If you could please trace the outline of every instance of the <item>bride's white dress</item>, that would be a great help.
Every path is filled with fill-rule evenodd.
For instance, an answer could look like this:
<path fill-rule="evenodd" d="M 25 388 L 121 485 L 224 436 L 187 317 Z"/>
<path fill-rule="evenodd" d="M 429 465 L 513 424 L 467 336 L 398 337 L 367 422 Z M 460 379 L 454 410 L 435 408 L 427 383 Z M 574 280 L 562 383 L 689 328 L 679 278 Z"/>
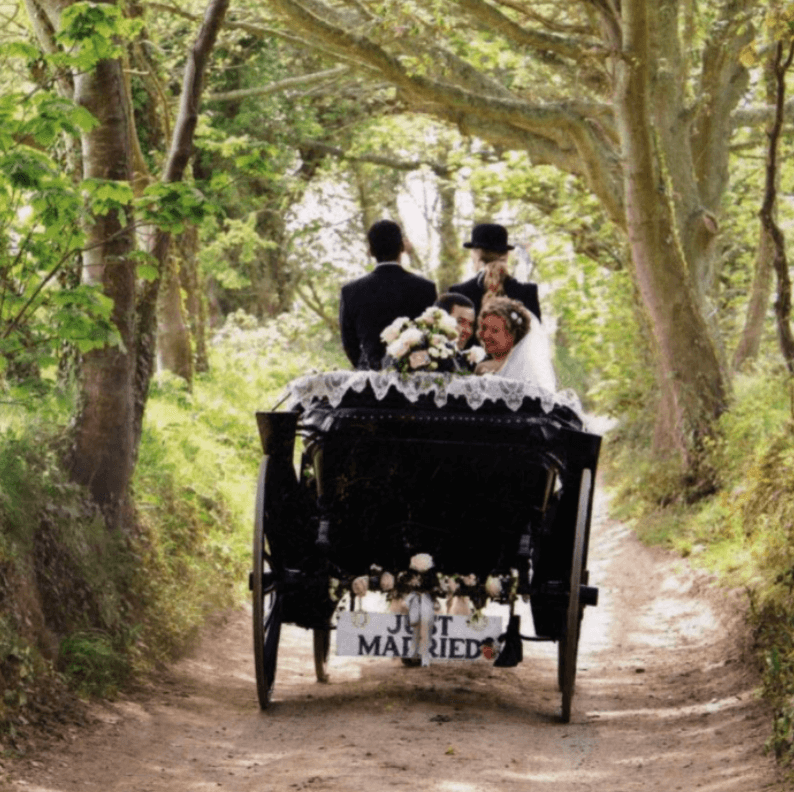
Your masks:
<path fill-rule="evenodd" d="M 551 347 L 547 333 L 541 322 L 535 315 L 531 314 L 532 320 L 529 333 L 512 349 L 503 365 L 495 374 L 497 376 L 526 382 L 552 392 L 556 392 L 556 377 L 552 362 Z"/>

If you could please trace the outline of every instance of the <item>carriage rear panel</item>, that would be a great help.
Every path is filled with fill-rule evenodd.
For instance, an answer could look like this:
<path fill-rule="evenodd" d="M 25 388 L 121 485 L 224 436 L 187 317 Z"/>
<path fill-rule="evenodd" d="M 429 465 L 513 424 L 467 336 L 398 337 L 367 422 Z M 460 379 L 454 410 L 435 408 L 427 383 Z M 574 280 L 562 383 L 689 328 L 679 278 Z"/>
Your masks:
<path fill-rule="evenodd" d="M 321 488 L 330 524 L 330 553 L 335 564 L 354 573 L 375 564 L 387 569 L 404 569 L 415 553 L 430 553 L 439 571 L 483 575 L 513 567 L 530 533 L 555 536 L 552 528 L 565 485 L 581 462 L 569 453 L 570 437 L 580 434 L 562 421 L 555 421 L 535 410 L 514 413 L 498 411 L 474 413 L 453 404 L 443 411 L 421 404 L 399 409 L 362 406 L 332 407 L 316 405 L 300 418 L 312 446 L 322 447 Z M 560 524 L 558 539 L 565 545 L 570 526 Z"/>

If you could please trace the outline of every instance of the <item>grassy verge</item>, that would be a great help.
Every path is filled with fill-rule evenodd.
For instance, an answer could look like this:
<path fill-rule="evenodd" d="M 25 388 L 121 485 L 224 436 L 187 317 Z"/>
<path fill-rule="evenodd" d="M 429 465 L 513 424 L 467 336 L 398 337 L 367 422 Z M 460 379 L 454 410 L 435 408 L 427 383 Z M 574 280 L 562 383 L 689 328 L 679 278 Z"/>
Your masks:
<path fill-rule="evenodd" d="M 198 375 L 191 389 L 173 376 L 159 376 L 152 384 L 133 487 L 138 523 L 135 535 L 122 537 L 111 534 L 82 489 L 70 483 L 59 465 L 72 403 L 50 395 L 31 408 L 7 412 L 0 427 L 0 626 L 0 747 L 14 747 L 46 691 L 67 685 L 83 696 L 111 696 L 131 680 L 184 651 L 211 612 L 240 603 L 247 590 L 254 494 L 261 451 L 254 413 L 275 407 L 288 381 L 314 368 L 334 368 L 344 365 L 332 348 L 313 353 L 298 340 L 256 325 L 244 317 L 236 317 L 219 336 L 212 350 L 210 374 Z"/>
<path fill-rule="evenodd" d="M 720 488 L 714 495 L 691 504 L 676 496 L 676 472 L 652 460 L 648 445 L 638 441 L 643 432 L 617 433 L 608 443 L 606 479 L 614 494 L 615 516 L 631 523 L 642 542 L 668 547 L 713 574 L 726 585 L 744 588 L 749 593 L 751 618 L 763 670 L 763 694 L 773 707 L 774 723 L 768 746 L 785 764 L 794 761 L 794 427 L 791 380 L 780 368 L 766 368 L 752 375 L 736 378 L 733 408 L 721 419 L 719 437 L 709 450 L 710 462 L 720 475 Z"/>

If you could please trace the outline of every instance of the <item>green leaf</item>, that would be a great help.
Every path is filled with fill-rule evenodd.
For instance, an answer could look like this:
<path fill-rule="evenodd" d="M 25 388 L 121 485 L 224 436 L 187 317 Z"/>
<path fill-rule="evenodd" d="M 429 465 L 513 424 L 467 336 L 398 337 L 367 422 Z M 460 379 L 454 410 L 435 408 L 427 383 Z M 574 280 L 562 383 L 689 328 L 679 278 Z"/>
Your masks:
<path fill-rule="evenodd" d="M 155 281 L 159 276 L 159 271 L 158 267 L 150 264 L 139 264 L 136 269 L 137 276 L 142 279 L 148 281 Z"/>

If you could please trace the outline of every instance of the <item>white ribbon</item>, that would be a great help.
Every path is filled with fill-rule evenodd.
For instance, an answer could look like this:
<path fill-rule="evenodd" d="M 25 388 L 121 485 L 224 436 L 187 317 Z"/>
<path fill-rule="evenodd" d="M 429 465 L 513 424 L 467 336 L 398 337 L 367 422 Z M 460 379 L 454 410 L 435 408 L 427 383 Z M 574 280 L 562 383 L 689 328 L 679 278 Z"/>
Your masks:
<path fill-rule="evenodd" d="M 407 598 L 408 620 L 413 632 L 413 656 L 420 656 L 422 668 L 430 665 L 430 640 L 435 614 L 433 599 L 427 592 L 413 592 Z"/>

